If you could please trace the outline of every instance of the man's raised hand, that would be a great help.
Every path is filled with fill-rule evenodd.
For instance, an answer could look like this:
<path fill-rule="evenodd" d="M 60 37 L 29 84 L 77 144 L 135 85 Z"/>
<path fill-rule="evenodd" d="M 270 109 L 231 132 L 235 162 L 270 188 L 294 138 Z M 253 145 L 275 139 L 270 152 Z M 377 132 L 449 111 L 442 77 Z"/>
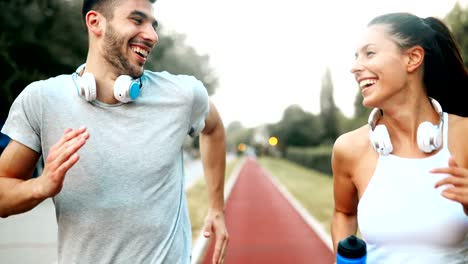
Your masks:
<path fill-rule="evenodd" d="M 70 168 L 79 160 L 78 150 L 84 145 L 89 137 L 89 134 L 85 126 L 77 129 L 73 129 L 67 128 L 59 141 L 51 147 L 48 155 L 45 160 L 44 169 L 41 176 L 36 179 L 35 194 L 37 198 L 45 199 L 54 196 L 60 192 L 62 188 L 65 175 Z"/>

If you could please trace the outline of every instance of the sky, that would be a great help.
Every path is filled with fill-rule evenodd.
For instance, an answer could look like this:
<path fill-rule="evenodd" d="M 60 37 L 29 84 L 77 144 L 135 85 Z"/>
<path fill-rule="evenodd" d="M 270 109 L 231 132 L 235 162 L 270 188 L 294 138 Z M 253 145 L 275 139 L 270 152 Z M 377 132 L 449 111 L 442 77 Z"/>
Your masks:
<path fill-rule="evenodd" d="M 293 0 L 284 1 L 272 0 L 238 0 L 234 1 L 214 0 L 157 0 L 154 5 L 155 15 L 166 34 L 173 32 L 186 35 L 186 44 L 194 47 L 200 55 L 209 55 L 209 62 L 219 80 L 219 85 L 211 98 L 219 112 L 226 126 L 233 121 L 240 121 L 244 127 L 254 127 L 264 124 L 279 122 L 286 107 L 295 104 L 300 106 L 306 111 L 318 115 L 320 108 L 320 100 L 321 80 L 327 68 L 331 70 L 335 103 L 346 116 L 351 117 L 354 110 L 353 106 L 358 87 L 350 71 L 354 56 L 356 42 L 368 23 L 373 17 L 390 12 L 409 12 L 422 17 L 432 16 L 443 18 L 453 7 L 457 0 L 360 0 L 325 1 Z M 463 7 L 467 6 L 468 0 L 458 0 Z"/>

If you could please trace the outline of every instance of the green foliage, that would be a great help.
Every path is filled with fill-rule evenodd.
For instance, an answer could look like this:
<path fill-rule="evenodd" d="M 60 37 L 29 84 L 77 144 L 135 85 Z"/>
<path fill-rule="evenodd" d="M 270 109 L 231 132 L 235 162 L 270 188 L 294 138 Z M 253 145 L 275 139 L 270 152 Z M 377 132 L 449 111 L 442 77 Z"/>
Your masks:
<path fill-rule="evenodd" d="M 322 124 L 319 118 L 310 113 L 306 112 L 300 107 L 297 105 L 292 105 L 286 109 L 280 122 L 272 125 L 268 126 L 269 133 L 278 137 L 279 141 L 278 146 L 283 155 L 288 147 L 295 146 L 314 146 L 320 144 L 321 140 L 322 140 L 323 130 Z"/>
<path fill-rule="evenodd" d="M 79 8 L 76 1 L 68 1 L 50 0 L 48 1 L 26 1 L 0 2 L 0 62 L 2 83 L 0 85 L 0 118 L 6 117 L 11 103 L 27 84 L 33 81 L 64 73 L 72 72 L 78 63 L 84 60 L 86 53 L 86 36 L 81 24 Z"/>
<path fill-rule="evenodd" d="M 323 141 L 331 142 L 335 141 L 339 134 L 339 127 L 338 118 L 340 111 L 336 106 L 333 95 L 333 86 L 331 73 L 328 67 L 322 79 L 322 87 L 320 95 L 320 118 L 323 124 L 324 132 L 323 137 Z"/>
<path fill-rule="evenodd" d="M 309 168 L 319 171 L 328 175 L 332 175 L 331 164 L 332 145 L 329 145 L 312 148 L 305 148 L 291 147 L 287 149 L 285 157 L 287 159 L 303 166 Z"/>
<path fill-rule="evenodd" d="M 348 119 L 344 122 L 343 123 L 343 128 L 342 132 L 346 132 L 357 129 L 358 128 L 366 124 L 367 124 L 368 117 L 372 109 L 367 107 L 362 106 L 362 96 L 360 91 L 358 91 L 356 95 L 354 105 L 354 109 L 355 109 L 353 118 L 349 119 Z"/>
<path fill-rule="evenodd" d="M 359 89 L 358 92 L 356 94 L 354 104 L 354 117 L 358 117 L 360 116 L 367 115 L 370 111 L 370 109 L 364 106 L 363 106 L 362 102 L 363 98 Z"/>

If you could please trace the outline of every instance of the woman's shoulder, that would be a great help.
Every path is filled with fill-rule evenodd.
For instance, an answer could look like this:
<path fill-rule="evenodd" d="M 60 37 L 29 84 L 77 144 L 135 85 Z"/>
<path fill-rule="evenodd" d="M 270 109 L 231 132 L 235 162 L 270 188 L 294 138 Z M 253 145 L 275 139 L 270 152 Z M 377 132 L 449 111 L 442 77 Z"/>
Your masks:
<path fill-rule="evenodd" d="M 360 156 L 360 154 L 366 151 L 371 147 L 369 137 L 369 126 L 366 124 L 354 130 L 345 133 L 339 136 L 335 142 L 333 148 L 333 155 L 348 159 L 356 158 Z"/>
<path fill-rule="evenodd" d="M 339 178 L 346 178 L 355 179 L 355 175 L 361 177 L 367 172 L 368 165 L 376 155 L 370 143 L 369 136 L 369 127 L 367 124 L 356 129 L 343 134 L 337 138 L 333 146 L 332 161 L 331 161 L 334 177 Z"/>
<path fill-rule="evenodd" d="M 341 135 L 337 138 L 333 146 L 334 151 L 345 152 L 343 153 L 349 152 L 356 153 L 356 151 L 364 150 L 369 148 L 370 144 L 369 143 L 369 126 L 366 124 L 354 130 L 352 130 Z"/>
<path fill-rule="evenodd" d="M 448 114 L 449 118 L 448 119 L 449 125 L 449 129 L 453 129 L 457 130 L 459 129 L 463 129 L 463 130 L 468 128 L 468 117 L 463 117 L 458 115 L 452 114 Z"/>
<path fill-rule="evenodd" d="M 449 114 L 448 123 L 448 143 L 450 151 L 460 165 L 463 164 L 463 166 L 468 168 L 468 137 L 465 136 L 468 132 L 468 118 L 452 114 Z"/>
<path fill-rule="evenodd" d="M 449 114 L 448 123 L 448 138 L 450 139 L 454 139 L 459 143 L 457 144 L 462 143 L 459 141 L 465 141 L 467 145 L 468 144 L 468 140 L 461 140 L 466 138 L 466 135 L 468 131 L 468 118 L 452 114 Z"/>

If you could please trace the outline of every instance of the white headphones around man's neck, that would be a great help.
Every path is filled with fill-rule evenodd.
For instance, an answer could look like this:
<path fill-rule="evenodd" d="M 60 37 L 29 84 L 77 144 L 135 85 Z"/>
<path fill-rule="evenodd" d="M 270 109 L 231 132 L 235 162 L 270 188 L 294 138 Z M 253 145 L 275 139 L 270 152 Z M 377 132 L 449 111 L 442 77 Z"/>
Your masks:
<path fill-rule="evenodd" d="M 114 96 L 118 101 L 123 103 L 127 103 L 134 100 L 139 96 L 142 86 L 141 77 L 135 79 L 128 75 L 120 75 L 115 81 L 113 86 L 113 90 Z M 89 72 L 84 72 L 85 66 L 87 65 L 83 64 L 75 71 L 76 78 L 75 85 L 76 85 L 78 94 L 82 97 L 87 101 L 92 101 L 96 99 L 96 82 L 93 74 Z"/>
<path fill-rule="evenodd" d="M 429 97 L 430 100 L 433 107 L 439 114 L 439 123 L 435 125 L 428 121 L 423 122 L 418 126 L 417 135 L 417 141 L 419 149 L 425 153 L 429 153 L 441 147 L 442 145 L 442 131 L 444 119 L 441 105 L 434 99 Z M 374 108 L 371 112 L 368 119 L 368 123 L 370 127 L 369 132 L 369 138 L 374 149 L 381 155 L 387 155 L 391 153 L 393 149 L 388 131 L 385 125 L 376 125 L 379 119 L 383 114 L 382 109 Z"/>

